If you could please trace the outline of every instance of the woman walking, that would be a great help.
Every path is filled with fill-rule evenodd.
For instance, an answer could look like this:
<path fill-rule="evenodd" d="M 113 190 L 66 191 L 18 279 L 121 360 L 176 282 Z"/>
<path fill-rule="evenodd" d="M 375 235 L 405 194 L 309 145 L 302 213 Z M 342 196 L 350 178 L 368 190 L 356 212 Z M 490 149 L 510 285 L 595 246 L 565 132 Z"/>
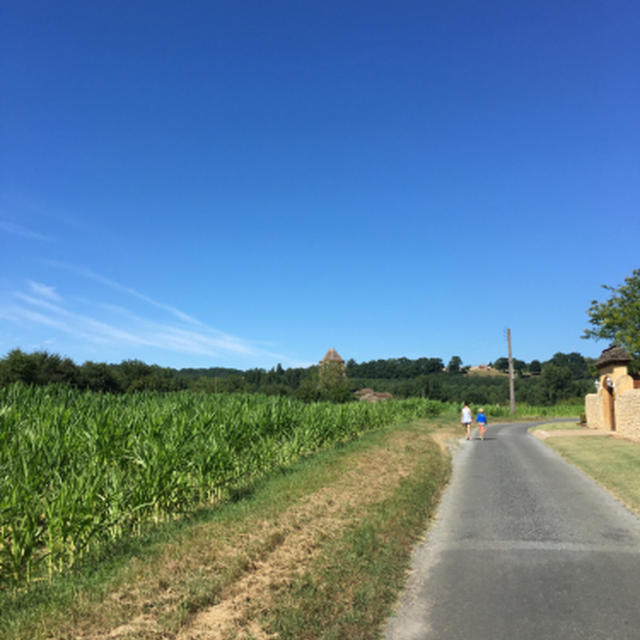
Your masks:
<path fill-rule="evenodd" d="M 465 402 L 462 411 L 461 417 L 461 421 L 462 425 L 466 428 L 466 440 L 470 440 L 470 429 L 472 421 L 473 420 L 471 411 L 469 407 L 468 402 Z"/>

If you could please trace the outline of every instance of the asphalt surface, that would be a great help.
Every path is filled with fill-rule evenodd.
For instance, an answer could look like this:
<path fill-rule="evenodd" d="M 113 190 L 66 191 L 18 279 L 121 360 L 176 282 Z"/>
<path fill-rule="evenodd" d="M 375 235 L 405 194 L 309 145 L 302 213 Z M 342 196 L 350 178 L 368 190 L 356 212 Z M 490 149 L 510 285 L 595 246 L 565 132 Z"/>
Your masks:
<path fill-rule="evenodd" d="M 640 520 L 587 477 L 526 431 L 530 424 L 519 424 L 490 426 L 485 440 L 464 441 L 455 455 L 452 480 L 443 497 L 435 525 L 414 555 L 413 569 L 403 597 L 387 627 L 385 640 L 468 640 L 591 639 L 640 640 Z"/>

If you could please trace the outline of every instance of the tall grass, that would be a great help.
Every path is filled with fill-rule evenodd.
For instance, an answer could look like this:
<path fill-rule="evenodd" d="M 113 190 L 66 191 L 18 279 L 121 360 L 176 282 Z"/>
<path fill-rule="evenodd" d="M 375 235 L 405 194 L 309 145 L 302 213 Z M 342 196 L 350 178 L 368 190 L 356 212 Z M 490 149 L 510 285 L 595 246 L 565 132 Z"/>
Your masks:
<path fill-rule="evenodd" d="M 240 487 L 272 469 L 287 464 L 304 455 L 396 421 L 435 416 L 445 407 L 436 401 L 415 399 L 374 405 L 359 403 L 336 405 L 326 403 L 306 404 L 293 399 L 252 395 L 204 395 L 187 392 L 164 393 L 150 392 L 116 396 L 73 390 L 66 387 L 28 387 L 18 384 L 0 389 L 0 584 L 28 582 L 34 570 L 54 575 L 73 565 L 83 554 L 128 534 L 137 534 L 147 523 L 165 520 L 221 498 L 230 489 Z"/>
<path fill-rule="evenodd" d="M 516 410 L 515 414 L 511 414 L 509 406 L 501 405 L 484 405 L 485 412 L 488 416 L 499 417 L 527 418 L 548 417 L 577 417 L 584 412 L 584 402 L 581 403 L 546 406 L 535 406 L 524 404 L 516 404 Z"/>

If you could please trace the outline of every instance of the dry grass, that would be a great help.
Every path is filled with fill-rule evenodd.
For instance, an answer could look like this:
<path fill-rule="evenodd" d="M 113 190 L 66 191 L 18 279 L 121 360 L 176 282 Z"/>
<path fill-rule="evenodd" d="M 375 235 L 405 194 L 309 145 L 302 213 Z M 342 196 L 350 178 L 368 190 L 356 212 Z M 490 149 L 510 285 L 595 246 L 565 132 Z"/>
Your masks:
<path fill-rule="evenodd" d="M 558 422 L 554 423 L 546 423 L 528 430 L 531 434 L 541 440 L 545 440 L 552 437 L 580 437 L 584 436 L 588 437 L 592 436 L 606 437 L 615 435 L 613 432 L 606 430 L 600 430 L 588 428 L 578 423 Z"/>
<path fill-rule="evenodd" d="M 499 371 L 496 369 L 490 368 L 492 369 L 483 368 L 483 369 L 476 367 L 472 367 L 468 370 L 466 375 L 484 377 L 499 377 L 501 378 L 508 377 L 508 373 Z"/>
<path fill-rule="evenodd" d="M 192 526 L 177 539 L 157 550 L 153 556 L 131 561 L 125 580 L 98 604 L 80 596 L 64 621 L 53 624 L 43 636 L 52 639 L 75 638 L 82 640 L 168 639 L 183 640 L 241 638 L 267 639 L 271 636 L 257 622 L 270 610 L 275 597 L 308 570 L 320 551 L 357 522 L 371 506 L 383 502 L 411 472 L 425 451 L 434 445 L 427 431 L 412 430 L 386 433 L 369 449 L 345 452 L 331 469 L 332 475 L 310 490 L 292 485 L 280 487 L 280 495 L 263 507 L 234 505 L 236 515 Z M 438 435 L 439 445 L 443 448 L 446 436 Z"/>
<path fill-rule="evenodd" d="M 280 543 L 265 557 L 250 567 L 249 571 L 227 589 L 221 602 L 201 612 L 183 632 L 178 635 L 179 640 L 253 637 L 257 640 L 265 640 L 270 636 L 259 627 L 256 619 L 270 608 L 271 597 L 275 591 L 287 585 L 296 574 L 300 574 L 316 555 L 322 540 L 334 537 L 355 520 L 366 506 L 383 500 L 407 474 L 402 452 L 411 442 L 406 434 L 395 434 L 386 447 L 372 451 L 360 459 L 356 465 L 333 484 L 304 498 L 304 502 L 295 505 L 284 513 L 277 528 L 265 526 L 261 535 L 278 536 Z"/>
<path fill-rule="evenodd" d="M 594 431 L 589 429 L 588 429 L 579 423 L 573 423 L 565 421 L 561 421 L 559 422 L 552 422 L 541 425 L 530 430 L 531 433 L 538 430 L 553 431 L 564 431 L 571 430 Z"/>

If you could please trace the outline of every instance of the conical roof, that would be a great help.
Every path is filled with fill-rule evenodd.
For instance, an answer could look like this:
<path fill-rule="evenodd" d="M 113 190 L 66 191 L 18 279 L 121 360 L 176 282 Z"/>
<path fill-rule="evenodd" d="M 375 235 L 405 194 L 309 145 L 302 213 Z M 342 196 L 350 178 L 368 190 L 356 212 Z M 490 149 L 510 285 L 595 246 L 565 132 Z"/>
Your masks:
<path fill-rule="evenodd" d="M 608 365 L 630 363 L 632 359 L 625 349 L 618 345 L 613 345 L 605 350 L 604 349 L 600 357 L 594 365 L 598 368 L 602 368 Z"/>
<path fill-rule="evenodd" d="M 320 362 L 335 362 L 344 363 L 343 359 L 334 348 L 330 348 Z"/>

